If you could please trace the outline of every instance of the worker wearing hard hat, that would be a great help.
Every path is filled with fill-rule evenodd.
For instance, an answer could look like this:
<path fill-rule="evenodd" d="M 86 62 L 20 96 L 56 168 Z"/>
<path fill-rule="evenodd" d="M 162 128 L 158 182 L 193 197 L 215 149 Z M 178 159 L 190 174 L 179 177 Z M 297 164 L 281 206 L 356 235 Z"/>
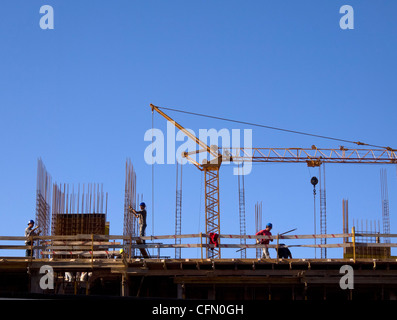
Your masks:
<path fill-rule="evenodd" d="M 270 231 L 272 228 L 272 223 L 268 223 L 265 229 L 261 230 L 256 233 L 257 236 L 270 236 L 272 235 Z M 264 248 L 263 249 L 263 253 L 262 258 L 270 259 L 269 249 L 266 247 Z M 257 239 L 256 242 L 262 244 L 268 245 L 269 243 L 269 241 L 273 241 L 273 239 Z"/>
<path fill-rule="evenodd" d="M 131 212 L 138 218 L 139 218 L 140 230 L 140 236 L 143 237 L 145 236 L 145 230 L 147 225 L 146 222 L 147 213 L 146 210 L 146 204 L 143 202 L 141 202 L 140 205 L 140 211 L 135 211 L 131 206 L 129 207 Z"/>
<path fill-rule="evenodd" d="M 119 252 L 119 257 L 115 257 L 115 259 L 120 258 L 123 260 L 125 260 L 125 256 L 126 256 L 124 249 L 120 249 Z"/>
<path fill-rule="evenodd" d="M 34 231 L 40 227 L 38 226 L 34 228 L 33 227 L 35 223 L 33 220 L 29 220 L 28 222 L 28 226 L 25 230 L 25 235 L 26 239 L 25 241 L 25 245 L 30 246 L 32 245 L 32 241 L 31 241 L 30 237 L 40 234 L 40 231 L 36 233 L 36 231 Z M 32 253 L 30 249 L 26 249 L 26 257 L 30 257 Z"/>

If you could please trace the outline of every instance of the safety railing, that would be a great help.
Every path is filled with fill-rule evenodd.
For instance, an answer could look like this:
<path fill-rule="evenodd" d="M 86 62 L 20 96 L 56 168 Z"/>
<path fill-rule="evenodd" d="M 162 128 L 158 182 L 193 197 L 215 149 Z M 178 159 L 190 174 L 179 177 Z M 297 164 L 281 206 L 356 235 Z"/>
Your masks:
<path fill-rule="evenodd" d="M 397 243 L 386 242 L 370 243 L 358 243 L 356 238 L 365 237 L 375 237 L 379 239 L 391 239 L 396 238 L 397 234 L 371 234 L 355 233 L 354 228 L 351 233 L 331 234 L 282 235 L 264 236 L 223 234 L 217 235 L 217 241 L 211 243 L 211 237 L 205 233 L 177 235 L 166 235 L 139 237 L 110 235 L 87 235 L 65 236 L 35 236 L 28 239 L 20 236 L 0 236 L 0 258 L 5 256 L 1 253 L 7 250 L 27 250 L 28 256 L 25 258 L 33 258 L 50 259 L 55 257 L 59 259 L 82 258 L 113 258 L 123 255 L 128 259 L 133 258 L 133 250 L 139 251 L 153 249 L 198 248 L 200 252 L 200 259 L 206 258 L 206 251 L 217 247 L 221 249 L 237 249 L 241 250 L 253 248 L 257 249 L 270 248 L 279 249 L 281 245 L 280 240 L 297 240 L 306 242 L 302 244 L 289 244 L 284 246 L 290 248 L 352 248 L 352 258 L 356 260 L 356 253 L 359 248 L 390 248 L 397 247 Z M 338 243 L 319 244 L 311 243 L 313 240 L 322 238 L 341 239 Z M 175 244 L 175 238 L 188 239 L 197 239 L 196 243 L 183 243 Z M 231 243 L 241 239 L 252 240 L 252 244 Z M 273 240 L 272 244 L 255 244 L 256 240 Z M 25 240 L 30 240 L 30 245 L 24 245 Z M 4 240 L 8 244 L 2 245 Z"/>

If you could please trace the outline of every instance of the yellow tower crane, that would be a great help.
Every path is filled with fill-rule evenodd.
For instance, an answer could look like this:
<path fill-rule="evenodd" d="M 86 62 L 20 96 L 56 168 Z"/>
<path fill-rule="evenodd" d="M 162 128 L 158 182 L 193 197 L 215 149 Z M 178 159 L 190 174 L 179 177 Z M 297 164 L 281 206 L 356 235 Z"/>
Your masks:
<path fill-rule="evenodd" d="M 191 153 L 185 152 L 182 156 L 186 158 L 198 168 L 199 170 L 204 172 L 205 180 L 205 215 L 206 227 L 205 231 L 207 235 L 212 233 L 220 235 L 220 218 L 219 195 L 219 171 L 222 161 L 222 155 L 214 148 L 209 147 L 206 143 L 203 142 L 163 112 L 158 107 L 151 104 L 152 112 L 156 111 L 166 119 L 175 125 L 180 130 L 199 145 L 202 148 L 194 153 L 207 152 L 215 158 L 210 161 L 204 161 L 201 165 L 191 157 L 190 158 Z M 207 250 L 206 251 L 207 258 L 216 259 L 221 257 L 221 253 L 219 247 L 215 247 Z"/>
<path fill-rule="evenodd" d="M 157 112 L 199 145 L 202 149 L 195 151 L 185 152 L 181 155 L 196 166 L 199 170 L 204 172 L 205 182 L 205 212 L 206 234 L 215 233 L 220 235 L 220 223 L 219 172 L 222 162 L 225 160 L 238 163 L 246 162 L 257 163 L 263 162 L 288 163 L 305 163 L 310 167 L 318 167 L 325 163 L 345 163 L 368 164 L 397 164 L 397 150 L 389 147 L 379 148 L 373 149 L 369 148 L 357 149 L 351 149 L 343 147 L 336 148 L 320 149 L 313 145 L 311 148 L 253 148 L 237 147 L 219 148 L 216 146 L 209 146 L 163 112 L 157 106 L 150 104 L 151 110 Z M 219 247 L 212 248 L 206 247 L 207 258 L 214 259 L 221 258 L 221 252 Z M 190 156 L 202 152 L 206 152 L 214 158 L 209 161 L 204 159 L 202 165 Z M 366 145 L 365 143 L 359 142 L 354 142 L 358 145 Z M 231 155 L 226 157 L 223 155 Z"/>

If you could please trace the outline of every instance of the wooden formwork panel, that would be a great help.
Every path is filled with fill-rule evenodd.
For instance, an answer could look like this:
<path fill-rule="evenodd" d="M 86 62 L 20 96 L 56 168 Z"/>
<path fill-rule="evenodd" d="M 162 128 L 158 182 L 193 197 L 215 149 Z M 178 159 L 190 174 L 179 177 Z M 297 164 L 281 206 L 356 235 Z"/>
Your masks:
<path fill-rule="evenodd" d="M 391 257 L 391 248 L 389 247 L 381 247 L 359 246 L 359 245 L 355 247 L 355 257 L 358 258 L 363 258 L 382 259 L 386 259 Z M 352 247 L 346 247 L 345 250 L 344 254 L 344 258 L 353 258 L 354 252 L 354 248 Z"/>

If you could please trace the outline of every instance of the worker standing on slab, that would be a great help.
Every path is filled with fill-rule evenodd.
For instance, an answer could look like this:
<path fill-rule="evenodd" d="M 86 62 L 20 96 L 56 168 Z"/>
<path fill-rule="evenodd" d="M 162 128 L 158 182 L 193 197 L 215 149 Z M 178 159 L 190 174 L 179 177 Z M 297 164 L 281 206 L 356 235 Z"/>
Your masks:
<path fill-rule="evenodd" d="M 40 233 L 40 231 L 36 232 L 36 228 L 37 229 L 40 227 L 38 226 L 34 228 L 33 229 L 34 223 L 34 221 L 29 219 L 28 226 L 25 230 L 25 235 L 26 239 L 25 241 L 25 245 L 30 246 L 32 245 L 32 241 L 31 241 L 30 237 L 39 235 Z M 30 257 L 32 253 L 32 250 L 30 249 L 26 249 L 26 257 Z"/>
<path fill-rule="evenodd" d="M 272 228 L 272 223 L 268 223 L 266 226 L 266 228 L 257 232 L 256 235 L 259 236 L 263 235 L 264 236 L 270 236 L 272 235 L 270 231 Z M 268 245 L 269 243 L 269 241 L 273 241 L 273 239 L 257 239 L 256 241 L 257 245 L 258 243 Z M 262 258 L 269 259 L 270 259 L 269 251 L 267 247 L 264 248 L 263 249 L 263 253 Z"/>
<path fill-rule="evenodd" d="M 146 205 L 143 201 L 141 204 L 140 202 L 140 211 L 135 211 L 131 206 L 129 207 L 131 212 L 138 218 L 139 218 L 140 230 L 140 237 L 144 237 L 145 235 L 145 230 L 147 225 L 146 223 L 147 213 L 146 209 Z"/>

